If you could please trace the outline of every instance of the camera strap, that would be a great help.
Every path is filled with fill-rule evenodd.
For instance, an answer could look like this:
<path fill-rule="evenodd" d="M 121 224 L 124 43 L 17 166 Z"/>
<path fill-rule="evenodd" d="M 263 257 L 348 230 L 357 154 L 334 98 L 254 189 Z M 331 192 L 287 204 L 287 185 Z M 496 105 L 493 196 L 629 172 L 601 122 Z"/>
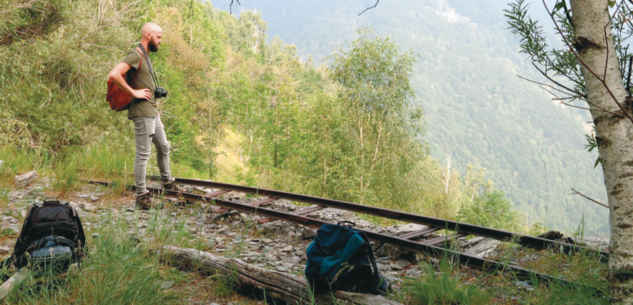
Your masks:
<path fill-rule="evenodd" d="M 142 44 L 139 44 L 139 47 L 142 51 L 143 55 L 145 58 L 149 69 L 155 83 L 155 87 L 159 87 L 151 61 L 145 49 Z"/>

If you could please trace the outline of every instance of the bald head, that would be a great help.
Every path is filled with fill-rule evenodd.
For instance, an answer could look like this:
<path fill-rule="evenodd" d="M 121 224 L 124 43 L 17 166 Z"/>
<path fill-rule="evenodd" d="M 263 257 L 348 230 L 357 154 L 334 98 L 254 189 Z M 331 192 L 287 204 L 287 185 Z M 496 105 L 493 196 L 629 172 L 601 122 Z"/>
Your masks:
<path fill-rule="evenodd" d="M 144 25 L 141 30 L 142 37 L 141 44 L 142 44 L 151 51 L 154 52 L 158 51 L 158 46 L 161 44 L 163 31 L 161 27 L 154 23 L 149 22 Z"/>
<path fill-rule="evenodd" d="M 159 33 L 162 34 L 162 28 L 156 24 L 151 22 L 148 22 L 142 27 L 141 32 L 142 36 L 146 38 L 147 34 L 154 34 L 154 35 Z"/>

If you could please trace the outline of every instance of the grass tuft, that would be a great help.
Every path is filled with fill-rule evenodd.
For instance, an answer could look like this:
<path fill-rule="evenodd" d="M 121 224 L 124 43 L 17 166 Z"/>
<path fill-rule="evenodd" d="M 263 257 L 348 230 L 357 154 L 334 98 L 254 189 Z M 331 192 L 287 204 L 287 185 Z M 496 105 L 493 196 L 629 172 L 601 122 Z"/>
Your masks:
<path fill-rule="evenodd" d="M 490 296 L 473 284 L 467 285 L 461 284 L 458 276 L 453 275 L 454 267 L 449 263 L 448 259 L 444 258 L 440 261 L 439 269 L 441 274 L 437 275 L 432 264 L 427 264 L 428 274 L 424 279 L 405 282 L 404 287 L 411 298 L 411 304 L 447 305 L 451 304 L 469 304 L 473 305 L 482 304 L 488 304 Z"/>

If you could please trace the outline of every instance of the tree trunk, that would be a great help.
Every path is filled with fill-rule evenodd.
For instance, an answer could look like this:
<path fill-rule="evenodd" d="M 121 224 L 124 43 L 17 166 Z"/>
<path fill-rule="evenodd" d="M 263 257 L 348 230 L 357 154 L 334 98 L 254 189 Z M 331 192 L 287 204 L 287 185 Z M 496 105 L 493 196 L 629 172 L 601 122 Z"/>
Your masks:
<path fill-rule="evenodd" d="M 576 33 L 573 45 L 584 64 L 582 71 L 585 80 L 587 96 L 595 126 L 596 137 L 610 208 L 610 228 L 611 232 L 609 268 L 609 285 L 612 304 L 633 304 L 633 133 L 633 124 L 615 100 L 624 106 L 626 94 L 616 56 L 609 23 L 608 0 L 571 0 L 572 18 Z"/>
<path fill-rule="evenodd" d="M 322 294 L 312 297 L 305 279 L 289 274 L 264 269 L 237 259 L 231 259 L 192 249 L 184 249 L 173 246 L 168 246 L 162 249 L 171 256 L 171 262 L 176 265 L 196 270 L 204 274 L 227 274 L 234 277 L 240 290 L 260 296 L 265 295 L 270 298 L 289 304 L 304 304 L 313 300 L 318 304 L 348 304 L 353 305 L 367 304 L 403 305 L 402 304 L 377 295 L 363 294 L 340 291 L 336 291 L 333 295 Z"/>

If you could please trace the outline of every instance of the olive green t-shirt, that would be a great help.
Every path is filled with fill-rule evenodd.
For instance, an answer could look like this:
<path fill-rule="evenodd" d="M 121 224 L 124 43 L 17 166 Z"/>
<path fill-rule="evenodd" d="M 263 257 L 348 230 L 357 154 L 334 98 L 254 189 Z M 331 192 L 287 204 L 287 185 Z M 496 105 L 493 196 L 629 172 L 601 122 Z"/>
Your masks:
<path fill-rule="evenodd" d="M 146 57 L 143 57 L 143 61 L 135 84 L 133 85 L 133 89 L 142 89 L 147 88 L 151 90 L 152 96 L 150 100 L 140 100 L 132 97 L 132 101 L 128 110 L 128 118 L 132 119 L 136 117 L 149 117 L 153 118 L 158 116 L 157 104 L 153 94 L 156 87 L 154 80 L 152 77 Z M 131 68 L 128 73 L 132 81 L 141 60 L 141 55 L 136 48 L 129 52 L 123 61 L 124 62 L 131 66 Z"/>

